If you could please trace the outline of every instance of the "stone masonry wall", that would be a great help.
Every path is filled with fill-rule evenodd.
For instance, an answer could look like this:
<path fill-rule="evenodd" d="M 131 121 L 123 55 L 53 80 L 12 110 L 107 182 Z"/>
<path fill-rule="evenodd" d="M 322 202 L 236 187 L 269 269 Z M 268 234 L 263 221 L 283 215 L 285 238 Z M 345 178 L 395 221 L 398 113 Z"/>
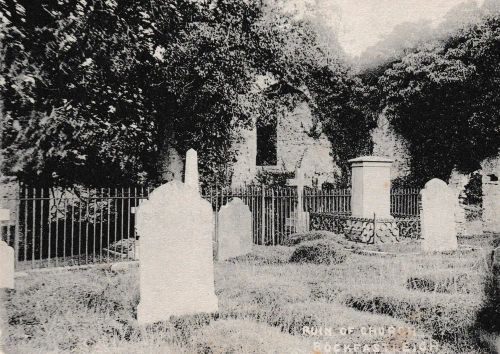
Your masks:
<path fill-rule="evenodd" d="M 335 178 L 339 171 L 330 154 L 332 149 L 331 144 L 327 137 L 323 134 L 316 138 L 309 135 L 313 125 L 312 113 L 307 102 L 302 100 L 292 111 L 279 117 L 277 128 L 277 166 L 256 166 L 257 144 L 257 136 L 255 128 L 242 131 L 240 141 L 235 144 L 236 161 L 233 167 L 233 174 L 232 185 L 236 186 L 252 182 L 259 170 L 279 172 L 294 172 L 296 167 L 302 167 L 305 172 L 307 178 L 314 179 L 320 184 L 324 182 L 334 182 Z"/>
<path fill-rule="evenodd" d="M 399 177 L 404 177 L 409 175 L 410 171 L 410 157 L 405 144 L 405 140 L 394 131 L 383 112 L 379 117 L 377 127 L 371 133 L 374 145 L 373 151 L 373 155 L 389 158 L 393 160 L 391 171 L 391 179 L 393 180 Z"/>
<path fill-rule="evenodd" d="M 257 135 L 255 126 L 251 128 L 240 131 L 240 139 L 236 141 L 233 147 L 235 154 L 236 161 L 233 165 L 233 169 L 232 186 L 236 187 L 244 184 L 245 183 L 249 183 L 255 179 L 256 175 L 256 166 L 257 144 Z"/>

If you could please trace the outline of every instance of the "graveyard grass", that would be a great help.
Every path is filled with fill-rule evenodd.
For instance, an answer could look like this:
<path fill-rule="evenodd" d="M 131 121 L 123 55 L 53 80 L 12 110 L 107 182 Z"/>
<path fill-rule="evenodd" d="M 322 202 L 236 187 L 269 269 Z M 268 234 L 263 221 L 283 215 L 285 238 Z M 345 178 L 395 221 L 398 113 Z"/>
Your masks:
<path fill-rule="evenodd" d="M 439 353 L 487 353 L 477 343 L 477 317 L 487 300 L 484 294 L 489 238 L 474 238 L 459 241 L 473 246 L 472 250 L 441 254 L 415 254 L 416 244 L 404 244 L 388 249 L 392 254 L 349 252 L 343 261 L 324 264 L 289 262 L 292 252 L 304 242 L 291 246 L 255 246 L 251 254 L 215 264 L 216 293 L 219 300 L 219 312 L 212 315 L 185 316 L 145 327 L 137 325 L 136 310 L 139 299 L 139 283 L 137 266 L 117 272 L 107 268 L 32 274 L 16 279 L 16 291 L 10 291 L 5 296 L 9 325 L 4 335 L 5 352 L 9 353 L 62 352 L 137 353 L 313 353 L 313 342 L 348 344 L 398 343 L 405 339 L 416 344 L 434 339 L 439 343 Z M 366 336 L 359 333 L 361 327 L 409 326 L 416 325 L 416 337 L 401 335 Z M 302 333 L 304 326 L 332 327 L 334 336 L 310 337 Z M 341 335 L 338 329 L 350 326 L 356 328 L 352 335 Z M 384 251 L 384 247 L 376 246 L 373 251 Z M 326 353 L 324 347 L 315 353 Z M 334 244 L 341 245 L 345 242 L 336 240 Z"/>

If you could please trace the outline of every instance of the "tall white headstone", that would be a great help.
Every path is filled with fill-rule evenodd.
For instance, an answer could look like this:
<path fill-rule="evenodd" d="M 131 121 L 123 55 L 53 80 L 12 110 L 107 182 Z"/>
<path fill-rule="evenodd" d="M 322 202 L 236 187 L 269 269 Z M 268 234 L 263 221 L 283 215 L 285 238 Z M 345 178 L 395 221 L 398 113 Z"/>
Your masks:
<path fill-rule="evenodd" d="M 185 175 L 184 181 L 186 186 L 190 187 L 194 189 L 199 193 L 199 177 L 197 157 L 197 152 L 193 149 L 189 149 L 186 154 Z"/>
<path fill-rule="evenodd" d="M 238 198 L 234 198 L 233 200 L 221 208 L 218 215 L 218 259 L 220 261 L 246 254 L 251 252 L 253 243 L 252 236 L 252 215 L 248 206 L 244 204 L 242 200 Z"/>
<path fill-rule="evenodd" d="M 137 211 L 137 232 L 140 237 L 140 302 L 138 308 L 138 322 L 144 324 L 167 320 L 173 315 L 177 316 L 190 314 L 215 312 L 219 309 L 214 287 L 214 271 L 212 242 L 213 214 L 211 204 L 201 198 L 197 190 L 178 181 L 172 181 L 154 190 L 147 201 L 140 204 Z"/>
<path fill-rule="evenodd" d="M 426 183 L 424 188 L 421 192 L 422 206 L 421 221 L 422 239 L 422 248 L 424 252 L 445 251 L 457 250 L 458 246 L 456 232 L 454 210 L 455 212 L 455 195 L 445 182 L 436 178 Z"/>
<path fill-rule="evenodd" d="M 14 289 L 14 267 L 15 263 L 14 256 L 14 249 L 7 244 L 7 243 L 0 239 L 0 288 L 7 288 Z M 0 211 L 0 224 L 4 221 L 8 221 L 10 218 L 10 213 L 9 209 L 5 209 L 1 208 Z"/>

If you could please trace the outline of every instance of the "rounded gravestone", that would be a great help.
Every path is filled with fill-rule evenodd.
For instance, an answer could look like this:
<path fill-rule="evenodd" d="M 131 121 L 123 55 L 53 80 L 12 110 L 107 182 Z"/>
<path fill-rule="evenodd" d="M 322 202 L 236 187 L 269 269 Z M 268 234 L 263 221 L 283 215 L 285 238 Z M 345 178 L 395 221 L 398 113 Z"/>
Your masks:
<path fill-rule="evenodd" d="M 456 232 L 454 212 L 455 210 L 455 196 L 453 192 L 444 181 L 436 178 L 426 183 L 424 188 L 421 192 L 422 206 L 421 221 L 422 239 L 422 250 L 425 252 L 439 252 L 456 250 L 458 247 Z"/>
<path fill-rule="evenodd" d="M 139 323 L 143 324 L 166 320 L 173 315 L 178 316 L 199 313 L 210 313 L 218 310 L 218 302 L 215 296 L 213 254 L 212 246 L 213 216 L 211 204 L 202 198 L 195 188 L 178 181 L 173 181 L 154 189 L 148 200 L 140 204 L 137 213 L 137 232 L 140 237 L 141 254 L 139 267 L 140 277 L 140 302 L 137 310 Z"/>
<path fill-rule="evenodd" d="M 243 255 L 251 252 L 253 243 L 252 236 L 252 215 L 248 206 L 244 204 L 240 198 L 235 198 L 221 208 L 218 215 L 218 260 L 222 261 L 231 258 Z"/>

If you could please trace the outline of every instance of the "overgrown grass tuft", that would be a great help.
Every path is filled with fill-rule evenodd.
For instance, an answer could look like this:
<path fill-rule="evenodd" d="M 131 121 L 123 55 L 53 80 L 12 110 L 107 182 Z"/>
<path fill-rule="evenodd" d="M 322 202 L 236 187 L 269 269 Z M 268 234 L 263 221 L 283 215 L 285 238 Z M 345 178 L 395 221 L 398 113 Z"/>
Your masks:
<path fill-rule="evenodd" d="M 290 262 L 294 263 L 298 263 L 331 264 L 338 264 L 344 262 L 348 256 L 348 251 L 346 251 L 341 243 L 333 240 L 316 240 L 303 242 L 295 249 L 290 258 Z"/>
<path fill-rule="evenodd" d="M 139 299 L 138 268 L 117 272 L 94 269 L 71 272 L 33 274 L 16 280 L 16 291 L 6 294 L 9 325 L 5 340 L 7 353 L 85 352 L 114 353 L 232 353 L 289 352 L 289 348 L 312 350 L 311 338 L 303 335 L 303 327 L 332 327 L 334 331 L 347 326 L 400 326 L 415 325 L 418 337 L 409 340 L 438 339 L 441 353 L 481 353 L 476 333 L 482 315 L 490 315 L 484 322 L 494 321 L 498 312 L 497 292 L 498 286 L 497 278 L 489 278 L 485 270 L 485 253 L 478 250 L 444 255 L 405 254 L 386 257 L 353 253 L 338 263 L 340 251 L 346 252 L 341 245 L 331 240 L 320 239 L 313 241 L 305 241 L 291 247 L 274 247 L 256 246 L 251 254 L 215 265 L 216 291 L 219 301 L 219 312 L 215 314 L 177 317 L 146 327 L 139 326 L 136 319 L 136 310 Z M 329 338 L 318 338 L 338 343 L 375 343 L 402 339 L 387 337 L 365 337 L 358 332 L 348 336 L 337 334 Z M 301 259 L 312 257 L 314 262 L 288 262 L 292 255 L 301 247 L 328 243 L 327 247 L 304 252 Z M 335 250 L 333 262 L 316 263 L 316 253 L 326 252 L 321 258 L 333 256 L 324 250 Z"/>
<path fill-rule="evenodd" d="M 326 231 L 312 231 L 308 232 L 291 234 L 285 241 L 284 244 L 286 246 L 294 246 L 298 245 L 303 242 L 318 240 L 322 239 L 329 240 L 335 240 L 341 243 L 349 243 L 343 234 L 336 234 L 332 232 Z"/>
<path fill-rule="evenodd" d="M 473 277 L 480 277 L 480 274 L 445 272 L 435 272 L 430 274 L 424 274 L 417 276 L 412 276 L 407 279 L 407 289 L 416 290 L 427 292 L 446 293 L 470 293 L 478 290 L 474 286 L 477 282 L 471 281 Z M 471 283 L 473 287 L 470 287 Z"/>

